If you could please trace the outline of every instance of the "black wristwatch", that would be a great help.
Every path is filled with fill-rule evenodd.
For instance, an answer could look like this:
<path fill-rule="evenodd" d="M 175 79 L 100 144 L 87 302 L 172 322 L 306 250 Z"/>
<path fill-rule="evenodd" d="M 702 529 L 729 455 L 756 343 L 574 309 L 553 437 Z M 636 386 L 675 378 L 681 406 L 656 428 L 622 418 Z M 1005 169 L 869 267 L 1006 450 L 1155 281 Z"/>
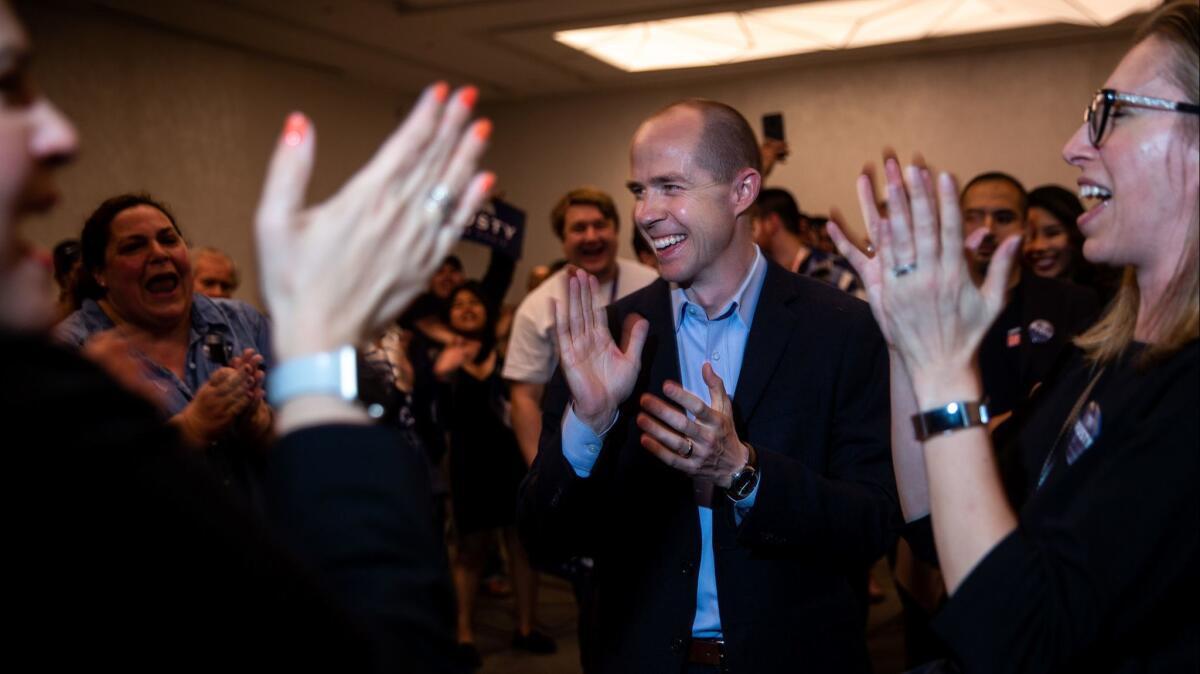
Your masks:
<path fill-rule="evenodd" d="M 759 476 L 757 468 L 757 454 L 752 445 L 744 442 L 748 452 L 748 458 L 746 464 L 731 476 L 730 485 L 726 491 L 727 497 L 736 503 L 742 501 L 752 493 L 758 484 Z"/>

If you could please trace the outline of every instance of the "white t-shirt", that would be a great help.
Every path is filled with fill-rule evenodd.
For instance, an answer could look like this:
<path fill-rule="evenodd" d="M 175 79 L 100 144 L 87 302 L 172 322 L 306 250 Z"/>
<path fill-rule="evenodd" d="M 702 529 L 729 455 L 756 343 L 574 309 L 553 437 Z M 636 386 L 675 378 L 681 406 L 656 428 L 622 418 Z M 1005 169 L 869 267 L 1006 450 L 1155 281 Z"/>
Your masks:
<path fill-rule="evenodd" d="M 544 384 L 550 380 L 558 363 L 551 298 L 561 302 L 566 302 L 566 289 L 565 270 L 560 269 L 527 295 L 518 308 L 515 315 L 502 373 L 503 378 L 527 383 Z M 633 261 L 617 258 L 618 271 L 616 276 L 617 290 L 614 296 L 619 299 L 648 285 L 659 277 L 654 269 Z M 601 295 L 606 299 L 613 296 L 612 281 L 600 285 Z"/>

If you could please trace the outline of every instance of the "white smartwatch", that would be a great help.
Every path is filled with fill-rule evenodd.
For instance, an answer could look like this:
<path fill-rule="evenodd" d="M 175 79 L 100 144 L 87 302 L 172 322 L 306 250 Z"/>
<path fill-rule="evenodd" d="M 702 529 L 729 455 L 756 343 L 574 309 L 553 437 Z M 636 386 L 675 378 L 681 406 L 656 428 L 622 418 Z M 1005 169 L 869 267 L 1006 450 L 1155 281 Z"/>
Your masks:
<path fill-rule="evenodd" d="M 356 351 L 351 345 L 345 345 L 333 351 L 311 354 L 279 363 L 267 376 L 267 398 L 272 407 L 278 408 L 293 398 L 305 396 L 332 395 L 346 401 L 355 401 L 358 396 Z"/>

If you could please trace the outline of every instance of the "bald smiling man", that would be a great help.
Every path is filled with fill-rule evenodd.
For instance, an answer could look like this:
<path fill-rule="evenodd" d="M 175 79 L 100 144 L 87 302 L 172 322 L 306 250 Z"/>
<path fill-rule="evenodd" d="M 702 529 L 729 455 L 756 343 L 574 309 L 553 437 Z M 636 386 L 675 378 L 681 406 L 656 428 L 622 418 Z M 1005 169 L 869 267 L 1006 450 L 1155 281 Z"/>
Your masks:
<path fill-rule="evenodd" d="M 655 249 L 662 279 L 606 308 L 597 282 L 580 270 L 568 284 L 568 302 L 557 307 L 556 328 L 562 366 L 548 387 L 538 456 L 522 486 L 519 521 L 532 554 L 547 561 L 578 554 L 594 557 L 595 596 L 591 672 L 700 673 L 849 673 L 870 671 L 865 641 L 864 571 L 889 546 L 898 514 L 889 450 L 888 367 L 885 346 L 866 303 L 818 281 L 790 273 L 766 258 L 752 240 L 749 212 L 761 186 L 760 154 L 751 128 L 736 110 L 714 101 L 690 100 L 670 106 L 645 120 L 632 138 L 630 189 L 636 200 L 634 222 Z"/>

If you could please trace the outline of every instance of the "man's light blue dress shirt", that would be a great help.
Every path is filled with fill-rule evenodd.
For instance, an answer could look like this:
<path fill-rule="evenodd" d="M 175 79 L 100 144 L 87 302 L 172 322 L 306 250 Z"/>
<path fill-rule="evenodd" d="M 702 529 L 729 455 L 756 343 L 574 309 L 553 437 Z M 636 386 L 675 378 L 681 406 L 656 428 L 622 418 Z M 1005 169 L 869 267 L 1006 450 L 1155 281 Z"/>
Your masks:
<path fill-rule="evenodd" d="M 702 365 L 708 361 L 723 381 L 731 400 L 737 387 L 746 343 L 766 274 L 767 262 L 756 245 L 754 260 L 740 287 L 729 303 L 710 318 L 701 306 L 692 300 L 688 291 L 672 284 L 671 297 L 682 386 L 711 406 L 711 397 L 702 375 Z M 718 638 L 722 636 L 716 583 L 712 536 L 712 508 L 697 506 L 702 538 L 701 559 L 697 581 L 697 600 L 692 632 L 694 638 Z M 580 477 L 588 477 L 603 444 L 603 433 L 599 436 L 574 415 L 573 408 L 569 406 L 562 428 L 562 447 L 564 455 Z M 735 506 L 735 517 L 739 520 L 753 507 L 758 488 Z"/>

